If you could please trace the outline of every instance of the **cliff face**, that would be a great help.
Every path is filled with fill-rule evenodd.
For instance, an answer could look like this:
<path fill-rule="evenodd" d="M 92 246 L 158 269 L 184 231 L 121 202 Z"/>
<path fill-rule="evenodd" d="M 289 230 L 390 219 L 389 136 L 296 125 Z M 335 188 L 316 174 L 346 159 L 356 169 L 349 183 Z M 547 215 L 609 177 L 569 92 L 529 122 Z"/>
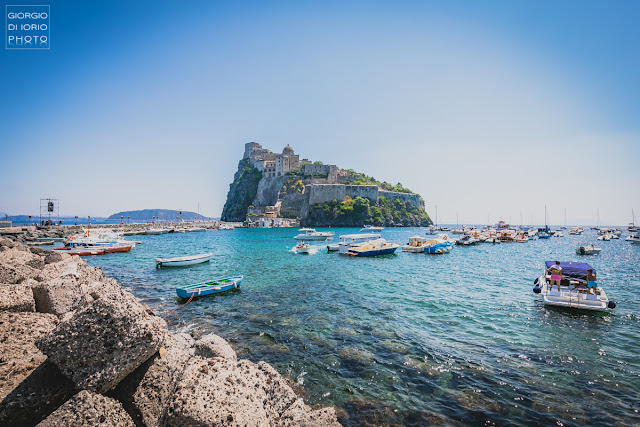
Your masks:
<path fill-rule="evenodd" d="M 376 204 L 369 199 L 360 197 L 341 202 L 337 200 L 320 204 L 316 204 L 309 207 L 308 214 L 302 219 L 302 226 L 319 226 L 358 227 L 367 224 L 389 227 L 420 227 L 432 225 L 432 221 L 423 209 L 410 203 L 397 200 L 388 200 L 381 196 Z"/>
<path fill-rule="evenodd" d="M 252 204 L 258 192 L 258 187 L 263 174 L 257 169 L 250 166 L 249 159 L 245 158 L 239 162 L 237 171 L 229 190 L 224 208 L 221 217 L 221 221 L 243 222 L 246 217 L 248 207 Z"/>

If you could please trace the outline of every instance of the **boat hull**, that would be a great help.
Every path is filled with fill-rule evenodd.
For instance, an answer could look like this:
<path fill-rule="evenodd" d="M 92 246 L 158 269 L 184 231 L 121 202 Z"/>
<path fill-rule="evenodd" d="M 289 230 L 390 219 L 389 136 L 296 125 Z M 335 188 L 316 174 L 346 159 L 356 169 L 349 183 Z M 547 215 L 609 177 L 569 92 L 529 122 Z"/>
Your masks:
<path fill-rule="evenodd" d="M 554 290 L 550 290 L 547 282 L 545 276 L 541 276 L 538 280 L 542 285 L 541 293 L 543 297 L 543 301 L 545 305 L 565 308 L 595 311 L 607 311 L 608 307 L 609 301 L 604 290 L 599 287 L 595 288 L 597 295 L 591 295 L 587 294 L 584 287 L 573 291 L 573 285 L 565 286 L 560 286 L 560 292 L 554 285 Z"/>
<path fill-rule="evenodd" d="M 397 250 L 398 246 L 392 246 L 394 247 L 382 248 L 378 248 L 366 250 L 359 250 L 353 249 L 346 252 L 347 255 L 362 257 L 377 256 L 383 255 L 392 254 Z"/>
<path fill-rule="evenodd" d="M 218 280 L 217 281 L 205 282 L 180 288 L 176 288 L 176 293 L 178 297 L 185 299 L 199 297 L 234 290 L 240 287 L 243 277 L 244 276 L 237 276 L 229 278 Z"/>
<path fill-rule="evenodd" d="M 171 267 L 181 267 L 199 264 L 204 263 L 210 261 L 212 254 L 206 254 L 206 255 L 194 257 L 190 259 L 179 258 L 167 259 L 156 259 L 156 267 L 160 268 Z"/>

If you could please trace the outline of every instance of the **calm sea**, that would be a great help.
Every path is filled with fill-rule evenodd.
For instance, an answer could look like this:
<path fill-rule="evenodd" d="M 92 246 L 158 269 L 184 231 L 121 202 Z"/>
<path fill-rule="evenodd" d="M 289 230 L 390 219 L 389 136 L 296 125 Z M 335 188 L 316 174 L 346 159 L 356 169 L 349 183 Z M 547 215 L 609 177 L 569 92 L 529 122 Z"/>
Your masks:
<path fill-rule="evenodd" d="M 241 229 L 226 231 L 130 237 L 144 242 L 129 253 L 87 258 L 90 265 L 99 266 L 159 314 L 164 315 L 178 306 L 174 287 L 234 275 L 244 275 L 241 291 L 198 299 L 172 313 L 168 320 L 172 330 L 199 333 L 213 332 L 227 339 L 243 359 L 267 361 L 296 382 L 307 403 L 337 405 L 343 425 L 383 424 L 426 425 L 458 420 L 466 424 L 539 425 L 639 425 L 640 409 L 640 248 L 621 239 L 597 243 L 603 250 L 599 256 L 583 257 L 574 254 L 577 242 L 595 242 L 595 232 L 531 242 L 454 248 L 450 254 L 438 256 L 404 253 L 374 258 L 355 258 L 326 252 L 326 243 L 316 243 L 317 252 L 304 256 L 293 252 L 295 229 Z M 541 273 L 545 259 L 589 262 L 597 270 L 599 282 L 619 306 L 610 313 L 582 313 L 546 308 L 532 291 L 534 279 Z M 155 269 L 154 258 L 213 252 L 212 262 L 182 269 Z M 382 232 L 386 240 L 405 244 L 412 235 L 424 235 L 423 229 L 388 229 Z M 358 229 L 333 229 L 338 234 L 354 233 Z"/>

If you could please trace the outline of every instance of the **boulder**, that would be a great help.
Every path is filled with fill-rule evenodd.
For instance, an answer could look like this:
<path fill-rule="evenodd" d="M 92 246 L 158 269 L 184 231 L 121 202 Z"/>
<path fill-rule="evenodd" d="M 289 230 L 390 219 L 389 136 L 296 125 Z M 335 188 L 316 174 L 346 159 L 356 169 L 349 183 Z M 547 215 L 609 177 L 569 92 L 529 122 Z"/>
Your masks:
<path fill-rule="evenodd" d="M 87 300 L 88 293 L 86 287 L 79 284 L 77 279 L 72 276 L 65 276 L 38 283 L 33 289 L 33 297 L 35 300 L 35 304 L 38 312 L 53 314 L 57 316 L 61 316 L 67 313 L 75 310 L 82 305 L 86 304 L 91 301 Z"/>
<path fill-rule="evenodd" d="M 0 383 L 0 399 L 2 399 L 47 358 L 39 351 L 35 344 L 36 340 L 55 328 L 58 319 L 51 314 L 35 313 L 28 313 L 0 312 L 0 378 L 4 379 Z"/>
<path fill-rule="evenodd" d="M 166 323 L 161 318 L 148 315 L 132 295 L 125 293 L 123 298 L 116 300 L 102 298 L 77 311 L 67 320 L 61 323 L 49 334 L 38 340 L 37 346 L 44 353 L 59 367 L 62 372 L 72 380 L 77 388 L 103 393 L 113 388 L 123 379 L 156 353 L 163 344 L 168 334 Z"/>
<path fill-rule="evenodd" d="M 22 245 L 17 245 L 11 249 L 0 252 L 0 264 L 5 265 L 13 266 L 18 265 L 27 265 L 30 263 L 35 262 L 37 266 L 31 268 L 41 268 L 40 261 L 42 261 L 41 257 L 30 252 L 28 248 Z"/>
<path fill-rule="evenodd" d="M 117 400 L 84 390 L 76 395 L 59 408 L 38 425 L 38 427 L 48 427 L 69 426 L 78 427 L 104 425 L 104 426 L 135 427 L 135 425 L 130 417 Z"/>
<path fill-rule="evenodd" d="M 195 354 L 203 358 L 220 357 L 234 361 L 236 361 L 237 357 L 235 352 L 228 343 L 227 341 L 217 335 L 211 333 L 203 336 L 195 342 Z"/>
<path fill-rule="evenodd" d="M 240 426 L 251 425 L 273 425 L 286 410 L 296 399 L 295 395 L 273 368 L 265 363 L 261 366 L 246 360 L 236 361 L 220 358 L 203 359 L 196 356 L 185 370 L 161 425 L 170 426 L 191 426 L 220 425 Z M 267 370 L 264 365 L 269 366 Z"/>
<path fill-rule="evenodd" d="M 51 264 L 60 262 L 67 258 L 68 258 L 72 257 L 68 254 L 59 252 L 51 251 L 47 251 L 44 260 L 45 264 Z"/>
<path fill-rule="evenodd" d="M 35 302 L 32 289 L 32 286 L 35 286 L 39 283 L 31 279 L 28 279 L 19 284 L 0 284 L 0 311 L 25 312 L 35 312 Z"/>
<path fill-rule="evenodd" d="M 276 424 L 280 427 L 340 427 L 340 423 L 338 423 L 334 407 L 329 407 L 313 410 L 309 406 L 305 405 L 302 399 L 298 399 L 284 412 Z"/>
<path fill-rule="evenodd" d="M 40 422 L 76 393 L 72 382 L 60 372 L 58 368 L 51 362 L 45 361 L 28 376 L 0 402 L 0 424 L 14 427 L 27 426 L 34 426 Z"/>
<path fill-rule="evenodd" d="M 31 279 L 40 280 L 40 271 L 23 264 L 13 264 L 9 263 L 5 264 L 0 263 L 0 283 L 13 284 L 20 283 L 27 279 Z"/>
<path fill-rule="evenodd" d="M 161 350 L 144 363 L 122 381 L 109 395 L 122 402 L 124 407 L 134 420 L 136 425 L 157 426 L 168 404 L 177 384 L 181 377 L 187 363 L 193 355 L 193 349 L 186 340 L 170 336 L 165 345 Z"/>

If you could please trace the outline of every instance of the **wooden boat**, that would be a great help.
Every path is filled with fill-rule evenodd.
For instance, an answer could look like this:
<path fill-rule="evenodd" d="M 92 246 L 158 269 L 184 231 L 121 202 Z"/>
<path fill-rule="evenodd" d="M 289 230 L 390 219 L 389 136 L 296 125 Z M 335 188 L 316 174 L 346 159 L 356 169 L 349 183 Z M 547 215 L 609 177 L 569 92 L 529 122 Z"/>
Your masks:
<path fill-rule="evenodd" d="M 176 292 L 179 297 L 185 299 L 196 297 L 233 290 L 239 287 L 244 276 L 236 276 L 228 278 L 184 286 L 186 287 L 176 288 Z"/>
<path fill-rule="evenodd" d="M 129 244 L 120 243 L 120 244 L 107 245 L 103 246 L 105 253 L 128 252 L 136 245 L 133 243 Z"/>
<path fill-rule="evenodd" d="M 208 262 L 211 258 L 213 254 L 211 253 L 206 253 L 204 254 L 192 255 L 180 257 L 166 259 L 156 258 L 156 267 L 180 267 L 193 265 L 201 263 Z"/>
<path fill-rule="evenodd" d="M 105 254 L 105 248 L 76 247 L 78 248 L 58 248 L 54 249 L 54 250 L 66 253 L 72 255 L 86 256 L 91 255 L 100 255 Z"/>

